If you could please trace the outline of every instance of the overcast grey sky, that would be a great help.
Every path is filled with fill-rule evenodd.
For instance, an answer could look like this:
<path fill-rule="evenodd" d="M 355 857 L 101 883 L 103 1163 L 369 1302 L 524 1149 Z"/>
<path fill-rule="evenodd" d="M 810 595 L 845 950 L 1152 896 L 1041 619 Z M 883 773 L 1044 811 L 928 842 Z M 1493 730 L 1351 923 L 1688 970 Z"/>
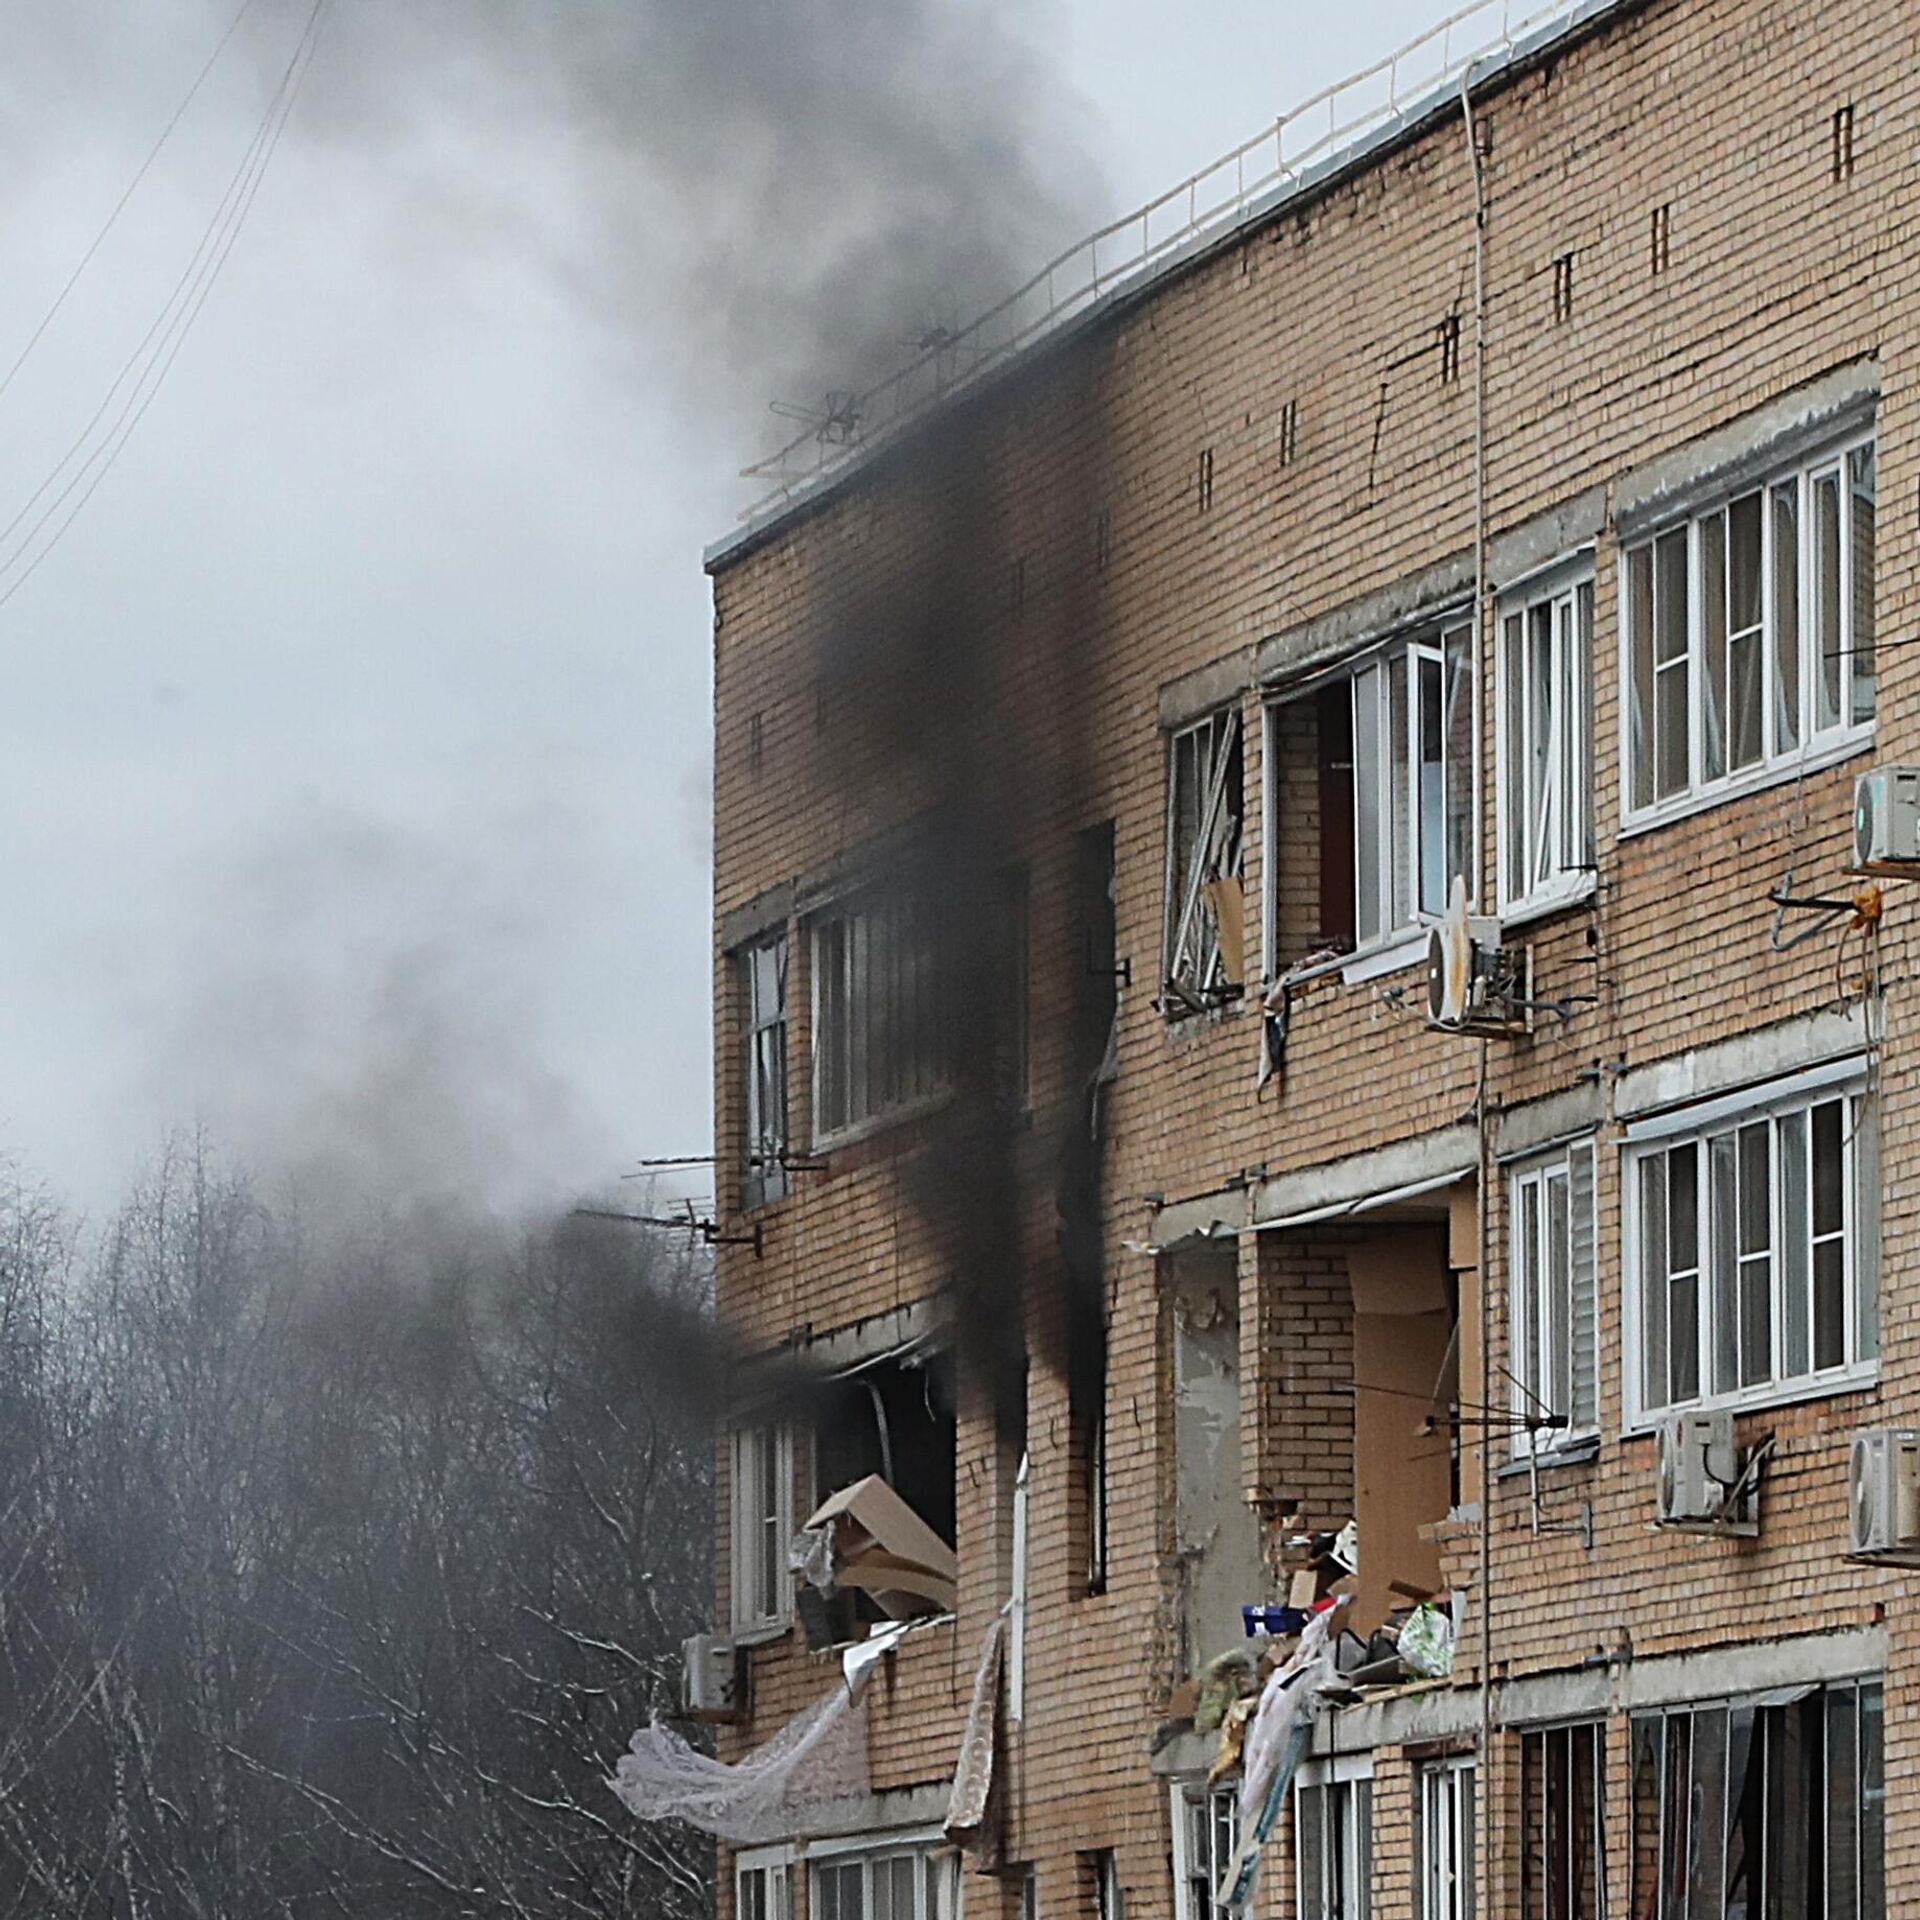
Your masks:
<path fill-rule="evenodd" d="M 835 131 L 834 75 L 887 74 L 871 43 L 834 46 L 835 0 L 652 0 L 647 47 L 698 61 L 648 80 L 683 100 L 696 130 L 609 142 L 590 46 L 562 109 L 543 93 L 531 53 L 618 0 L 335 0 L 260 195 L 150 408 L 67 533 L 0 609 L 0 1150 L 84 1206 L 104 1205 L 168 1123 L 196 1116 L 261 1162 L 313 1154 L 508 1198 L 600 1181 L 638 1155 L 701 1151 L 709 1141 L 708 599 L 699 556 L 745 501 L 734 473 L 778 424 L 761 411 L 801 344 L 842 324 L 807 282 L 809 244 L 830 260 L 846 237 L 818 207 L 743 288 L 733 278 L 754 231 L 726 196 L 774 206 L 791 162 L 776 149 L 755 174 L 753 130 L 702 111 L 737 54 L 705 25 L 730 10 L 765 24 L 815 130 Z M 1117 212 L 1180 178 L 1309 93 L 1421 31 L 1445 0 L 1354 0 L 1337 10 L 1285 0 L 1046 0 L 1019 8 L 866 0 L 844 16 L 932 15 L 900 60 L 950 66 L 955 46 L 988 47 L 973 82 L 1024 122 L 1038 189 L 981 209 L 984 271 L 1028 252 L 1050 217 Z M 238 9 L 238 0 L 0 0 L 0 374 L 16 357 Z M 216 209 L 301 31 L 311 0 L 258 0 L 64 308 L 0 399 L 0 526 L 56 468 L 158 313 Z M 745 350 L 787 277 L 795 294 L 787 357 Z M 947 125 L 925 171 L 943 177 L 957 131 Z M 0 594 L 22 579 L 0 539 Z"/>

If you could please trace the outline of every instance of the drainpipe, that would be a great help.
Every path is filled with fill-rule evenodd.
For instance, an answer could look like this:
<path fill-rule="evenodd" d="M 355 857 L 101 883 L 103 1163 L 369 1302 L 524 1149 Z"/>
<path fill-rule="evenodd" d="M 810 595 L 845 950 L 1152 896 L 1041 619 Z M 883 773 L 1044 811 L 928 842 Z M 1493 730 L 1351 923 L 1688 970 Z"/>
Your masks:
<path fill-rule="evenodd" d="M 1480 1469 L 1480 1689 L 1478 1789 L 1475 1795 L 1475 1899 L 1481 1911 L 1491 1911 L 1494 1815 L 1492 1785 L 1492 1680 L 1493 1382 L 1489 1220 L 1494 1169 L 1488 1103 L 1490 1040 L 1481 1038 L 1476 1113 L 1478 1145 L 1476 1244 L 1479 1331 Z M 1470 62 L 1459 81 L 1463 126 L 1473 185 L 1474 415 L 1473 437 L 1474 675 L 1476 749 L 1483 744 L 1481 693 L 1488 683 L 1486 417 L 1487 379 L 1485 275 L 1486 204 L 1481 154 L 1471 95 L 1474 68 Z M 1476 825 L 1484 816 L 1480 783 L 1476 781 Z"/>

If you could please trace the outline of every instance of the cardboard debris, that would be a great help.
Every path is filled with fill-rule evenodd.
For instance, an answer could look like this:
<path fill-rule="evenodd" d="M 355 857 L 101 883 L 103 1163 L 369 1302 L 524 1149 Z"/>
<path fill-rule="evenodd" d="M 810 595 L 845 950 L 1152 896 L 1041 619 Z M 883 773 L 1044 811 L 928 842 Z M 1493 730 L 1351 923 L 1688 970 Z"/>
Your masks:
<path fill-rule="evenodd" d="M 805 1531 L 832 1528 L 836 1587 L 863 1589 L 890 1618 L 903 1619 L 954 1609 L 957 1601 L 957 1555 L 878 1474 L 869 1476 L 828 1497 L 805 1523 Z"/>

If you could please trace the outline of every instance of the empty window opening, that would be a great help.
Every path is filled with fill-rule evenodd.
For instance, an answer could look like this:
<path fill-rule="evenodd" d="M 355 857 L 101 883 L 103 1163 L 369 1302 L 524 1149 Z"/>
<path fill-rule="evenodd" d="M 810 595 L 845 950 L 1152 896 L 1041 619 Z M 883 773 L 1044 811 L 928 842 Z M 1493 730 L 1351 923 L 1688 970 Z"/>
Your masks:
<path fill-rule="evenodd" d="M 949 1357 L 935 1350 L 918 1349 L 866 1363 L 824 1384 L 816 1407 L 812 1436 L 813 1486 L 817 1504 L 806 1526 L 814 1544 L 797 1591 L 801 1616 L 812 1645 L 842 1644 L 876 1621 L 951 1610 L 954 1583 L 956 1422 L 953 1374 Z"/>
<path fill-rule="evenodd" d="M 1555 258 L 1553 262 L 1553 314 L 1556 324 L 1565 324 L 1571 321 L 1573 309 L 1573 288 L 1574 254 L 1569 252 Z"/>
<path fill-rule="evenodd" d="M 1886 1910 L 1883 1696 L 1878 1680 L 1862 1680 L 1638 1716 L 1632 1721 L 1632 1913 L 1644 1920 L 1688 1920 L 1700 1915 L 1826 1916 L 1828 1920 L 1882 1920 Z"/>
<path fill-rule="evenodd" d="M 748 1209 L 782 1198 L 787 1191 L 788 1035 L 787 990 L 789 944 L 784 931 L 743 951 L 739 959 L 743 1000 L 745 1156 L 741 1182 L 741 1205 Z"/>
<path fill-rule="evenodd" d="M 1198 497 L 1199 508 L 1203 512 L 1208 511 L 1213 503 L 1214 485 L 1214 455 L 1212 447 L 1202 449 L 1199 464 Z"/>
<path fill-rule="evenodd" d="M 1298 410 L 1296 400 L 1290 399 L 1283 403 L 1280 413 L 1277 436 L 1279 461 L 1282 466 L 1291 466 L 1296 458 L 1297 446 Z"/>
<path fill-rule="evenodd" d="M 1461 318 L 1458 313 L 1449 313 L 1438 326 L 1438 343 L 1440 378 L 1443 383 L 1452 383 L 1458 379 L 1460 370 Z"/>
<path fill-rule="evenodd" d="M 1650 271 L 1656 277 L 1664 274 L 1670 266 L 1671 252 L 1671 203 L 1663 203 L 1652 210 L 1650 221 Z"/>
<path fill-rule="evenodd" d="M 747 734 L 747 762 L 749 772 L 756 775 L 762 770 L 764 755 L 764 722 L 762 713 L 757 712 L 749 718 Z"/>
<path fill-rule="evenodd" d="M 1110 508 L 1102 508 L 1097 515 L 1095 529 L 1095 561 L 1097 570 L 1105 571 L 1110 563 L 1113 551 L 1113 535 L 1112 514 Z"/>
<path fill-rule="evenodd" d="M 889 1114 L 924 1105 L 945 1090 L 950 1078 L 951 1040 L 944 978 L 947 948 L 943 909 L 930 888 L 905 887 L 863 896 L 830 909 L 814 922 L 812 931 L 816 1018 L 813 1044 L 815 1139 L 826 1143 Z"/>
<path fill-rule="evenodd" d="M 1069 1518 L 1078 1577 L 1086 1592 L 1104 1591 L 1107 1575 L 1107 1439 L 1108 1329 L 1094 1302 L 1072 1305 L 1069 1335 L 1069 1444 L 1073 1477 Z"/>
<path fill-rule="evenodd" d="M 1837 108 L 1832 117 L 1831 144 L 1831 161 L 1832 177 L 1836 182 L 1851 178 L 1854 172 L 1855 150 L 1855 108 L 1851 102 Z"/>
<path fill-rule="evenodd" d="M 1521 1738 L 1521 1920 L 1606 1920 L 1605 1873 L 1604 1725 L 1593 1722 L 1527 1731 Z"/>
<path fill-rule="evenodd" d="M 1169 741 L 1162 1012 L 1172 1017 L 1203 1010 L 1239 993 L 1245 980 L 1243 868 L 1244 775 L 1239 711 L 1229 707 L 1177 731 Z"/>

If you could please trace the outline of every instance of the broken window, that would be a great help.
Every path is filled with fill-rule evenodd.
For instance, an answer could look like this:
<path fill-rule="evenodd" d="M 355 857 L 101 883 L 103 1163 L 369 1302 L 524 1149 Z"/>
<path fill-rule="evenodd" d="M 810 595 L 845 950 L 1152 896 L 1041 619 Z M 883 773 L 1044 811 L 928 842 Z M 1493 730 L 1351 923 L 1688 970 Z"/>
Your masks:
<path fill-rule="evenodd" d="M 788 941 L 784 932 L 745 950 L 739 959 L 744 1002 L 745 1070 L 745 1162 L 741 1187 L 741 1207 L 749 1209 L 783 1197 L 787 1189 L 787 999 Z"/>
<path fill-rule="evenodd" d="M 815 1541 L 815 1556 L 798 1590 L 798 1603 L 811 1645 L 835 1645 L 860 1636 L 867 1624 L 950 1609 L 954 1579 L 956 1422 L 952 1366 L 947 1355 L 920 1348 L 863 1363 L 824 1385 L 813 1431 L 814 1509 L 805 1531 Z"/>
<path fill-rule="evenodd" d="M 791 1616 L 787 1548 L 793 1529 L 793 1483 L 791 1437 L 788 1429 L 770 1424 L 737 1428 L 731 1438 L 731 1573 L 732 1625 L 737 1633 L 783 1626 Z"/>
<path fill-rule="evenodd" d="M 1364 1763 L 1334 1762 L 1303 1770 L 1295 1801 L 1298 1920 L 1369 1920 L 1371 1886 L 1371 1779 Z"/>
<path fill-rule="evenodd" d="M 1415 643 L 1390 648 L 1359 667 L 1352 678 L 1355 851 L 1355 935 L 1362 947 L 1444 914 L 1456 877 L 1473 893 L 1474 706 L 1469 630 L 1462 625 Z"/>
<path fill-rule="evenodd" d="M 1244 912 L 1242 895 L 1244 780 L 1239 712 L 1229 707 L 1174 733 L 1169 744 L 1163 1012 L 1174 1015 L 1203 1010 L 1236 992 L 1245 981 Z"/>
<path fill-rule="evenodd" d="M 1236 1789 L 1208 1789 L 1203 1783 L 1175 1785 L 1172 1795 L 1173 1851 L 1176 1920 L 1234 1920 L 1233 1910 L 1215 1900 L 1215 1895 L 1238 1846 L 1238 1807 Z"/>
<path fill-rule="evenodd" d="M 1511 1378 L 1516 1452 L 1544 1451 L 1597 1431 L 1597 1352 L 1594 1202 L 1594 1149 L 1589 1141 L 1524 1167 L 1513 1176 L 1509 1189 Z"/>
<path fill-rule="evenodd" d="M 1715 1125 L 1686 1130 L 1684 1116 L 1675 1116 L 1670 1136 L 1630 1151 L 1627 1163 L 1627 1250 L 1639 1367 L 1630 1371 L 1642 1414 L 1696 1400 L 1720 1401 L 1870 1364 L 1877 1353 L 1873 1124 L 1862 1093 L 1855 1091 L 1755 1105 Z"/>
<path fill-rule="evenodd" d="M 1508 604 L 1501 612 L 1499 732 L 1501 877 L 1502 910 L 1566 895 L 1583 887 L 1593 863 L 1591 777 L 1590 671 L 1593 618 L 1592 581 L 1580 579 Z"/>
<path fill-rule="evenodd" d="M 943 975 L 946 946 L 939 904 L 925 888 L 900 888 L 867 896 L 822 915 L 813 926 L 816 1009 L 814 1064 L 815 1138 L 827 1142 L 886 1115 L 922 1104 L 941 1092 L 948 1082 L 950 1053 Z"/>
<path fill-rule="evenodd" d="M 1417 1865 L 1419 1890 L 1418 1920 L 1471 1920 L 1475 1912 L 1474 1860 L 1475 1766 L 1470 1758 L 1451 1758 L 1424 1764 L 1415 1771 L 1415 1786 L 1419 1833 Z"/>
<path fill-rule="evenodd" d="M 1878 1681 L 1783 1689 L 1757 1698 L 1636 1716 L 1632 1722 L 1634 1914 L 1637 1920 L 1733 1920 L 1762 1915 L 1778 1920 L 1880 1920 L 1885 1913 L 1883 1699 Z"/>
<path fill-rule="evenodd" d="M 1093 1920 L 1124 1920 L 1124 1903 L 1119 1879 L 1116 1854 L 1109 1848 L 1081 1854 L 1083 1876 L 1090 1889 Z"/>
<path fill-rule="evenodd" d="M 1605 1874 L 1604 1725 L 1591 1722 L 1526 1731 L 1521 1738 L 1521 1920 L 1605 1920 Z"/>
<path fill-rule="evenodd" d="M 1873 607 L 1876 492 L 1874 447 L 1869 440 L 1722 502 L 1630 549 L 1625 556 L 1624 596 L 1629 688 L 1628 817 L 1787 762 L 1806 745 L 1838 740 L 1873 721 L 1875 706 Z"/>

